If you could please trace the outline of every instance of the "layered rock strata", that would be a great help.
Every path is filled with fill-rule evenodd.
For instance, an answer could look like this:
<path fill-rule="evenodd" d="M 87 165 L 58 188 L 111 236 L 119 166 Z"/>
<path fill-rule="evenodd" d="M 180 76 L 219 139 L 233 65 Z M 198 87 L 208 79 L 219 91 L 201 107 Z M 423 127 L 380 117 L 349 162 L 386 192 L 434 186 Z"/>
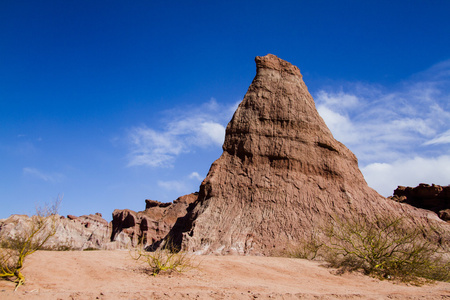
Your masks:
<path fill-rule="evenodd" d="M 314 101 L 307 88 L 297 67 L 268 53 L 265 57 L 256 57 L 256 76 L 226 129 L 226 135 L 221 157 L 213 163 L 207 176 L 201 185 L 198 199 L 189 209 L 189 214 L 178 220 L 169 235 L 185 250 L 207 254 L 272 254 L 302 239 L 333 218 L 347 218 L 357 214 L 369 216 L 387 214 L 391 215 L 416 214 L 418 222 L 429 222 L 426 214 L 386 199 L 367 185 L 358 167 L 357 159 L 351 151 L 335 139 L 316 110 Z"/>

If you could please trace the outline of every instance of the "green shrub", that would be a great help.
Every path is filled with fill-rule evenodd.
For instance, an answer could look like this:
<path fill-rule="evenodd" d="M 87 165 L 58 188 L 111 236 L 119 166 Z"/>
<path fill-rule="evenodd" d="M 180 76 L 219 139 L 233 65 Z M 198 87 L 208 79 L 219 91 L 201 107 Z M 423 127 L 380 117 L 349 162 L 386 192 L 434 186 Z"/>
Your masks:
<path fill-rule="evenodd" d="M 27 256 L 43 248 L 48 239 L 56 233 L 57 219 L 57 213 L 60 200 L 59 198 L 52 207 L 36 208 L 36 215 L 34 215 L 30 218 L 23 231 L 14 236 L 3 237 L 0 243 L 0 278 L 12 280 L 16 283 L 15 290 L 20 286 L 25 283 L 25 278 L 21 271 L 24 265 Z"/>
<path fill-rule="evenodd" d="M 321 255 L 321 250 L 325 243 L 321 239 L 319 233 L 314 230 L 311 234 L 305 238 L 301 240 L 294 246 L 288 246 L 286 251 L 283 254 L 293 258 L 299 258 L 304 259 L 313 260 L 317 258 Z"/>
<path fill-rule="evenodd" d="M 146 263 L 149 267 L 149 270 L 153 276 L 155 276 L 165 272 L 183 272 L 188 270 L 194 267 L 194 259 L 189 255 L 185 252 L 175 248 L 171 242 L 166 241 L 165 245 L 153 251 L 146 251 L 142 245 L 141 245 L 129 251 L 132 258 L 138 261 Z"/>
<path fill-rule="evenodd" d="M 72 251 L 77 250 L 71 246 L 67 244 L 58 244 L 56 245 L 44 245 L 38 250 L 51 251 Z"/>
<path fill-rule="evenodd" d="M 450 253 L 448 247 L 441 239 L 443 235 L 435 228 L 411 227 L 411 222 L 407 222 L 406 218 L 392 217 L 374 217 L 370 219 L 364 216 L 354 216 L 348 219 L 342 220 L 335 217 L 325 226 L 318 230 L 314 230 L 312 234 L 303 240 L 294 248 L 286 252 L 288 256 L 293 257 L 324 260 L 332 267 L 338 268 L 340 272 L 361 270 L 366 274 L 385 279 L 392 279 L 416 283 L 422 279 L 444 281 L 450 281 Z M 436 236 L 430 237 L 433 232 Z"/>
<path fill-rule="evenodd" d="M 412 227 L 402 218 L 381 217 L 371 220 L 362 216 L 356 216 L 345 221 L 335 220 L 324 229 L 325 241 L 323 250 L 325 260 L 329 262 L 331 266 L 350 271 L 357 270 L 362 270 L 367 274 L 389 279 L 396 279 L 404 281 L 415 281 L 419 278 L 444 281 L 450 281 L 450 263 L 445 257 L 448 253 L 448 249 L 444 251 L 437 242 L 432 242 L 429 238 L 425 238 L 426 229 L 419 227 Z"/>

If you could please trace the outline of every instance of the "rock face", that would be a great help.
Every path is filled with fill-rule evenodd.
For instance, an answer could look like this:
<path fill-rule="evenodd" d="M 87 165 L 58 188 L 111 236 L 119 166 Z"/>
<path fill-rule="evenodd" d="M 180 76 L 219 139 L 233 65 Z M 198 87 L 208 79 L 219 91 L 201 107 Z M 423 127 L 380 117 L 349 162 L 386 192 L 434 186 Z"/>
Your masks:
<path fill-rule="evenodd" d="M 101 214 L 92 215 L 86 215 L 78 217 L 70 215 L 65 218 L 60 216 L 57 221 L 56 233 L 47 242 L 44 246 L 49 249 L 58 250 L 73 250 L 96 249 L 103 249 L 108 250 L 126 248 L 129 243 L 127 235 L 122 234 L 115 242 L 110 242 L 111 228 L 107 221 L 102 218 Z M 8 218 L 0 221 L 0 238 L 6 236 L 13 237 L 25 230 L 30 222 L 30 217 L 23 215 L 13 215 Z"/>
<path fill-rule="evenodd" d="M 353 153 L 334 138 L 316 109 L 314 101 L 302 79 L 299 68 L 270 54 L 263 57 L 256 57 L 257 74 L 227 127 L 222 156 L 213 163 L 207 176 L 201 185 L 198 200 L 191 206 L 187 215 L 179 219 L 170 233 L 171 238 L 186 250 L 199 253 L 234 254 L 271 254 L 304 237 L 323 224 L 331 217 L 344 218 L 354 214 L 383 214 L 400 215 L 406 208 L 381 196 L 367 185 L 358 167 L 357 159 Z"/>
<path fill-rule="evenodd" d="M 188 206 L 196 200 L 199 194 L 194 193 L 180 197 L 173 202 L 167 203 L 162 203 L 158 201 L 150 200 L 146 200 L 146 208 L 144 211 L 136 212 L 127 209 L 123 210 L 115 210 L 113 213 L 111 241 L 117 240 L 120 234 L 124 234 L 129 237 L 132 246 L 136 246 L 140 242 L 145 246 L 157 243 L 166 236 L 175 223 L 178 218 L 186 215 Z"/>
<path fill-rule="evenodd" d="M 393 196 L 389 198 L 395 201 L 408 204 L 420 208 L 430 210 L 438 214 L 440 218 L 446 221 L 450 221 L 450 185 L 446 186 L 442 186 L 433 184 L 431 185 L 422 183 L 415 187 L 409 187 L 399 186 L 394 192 Z"/>

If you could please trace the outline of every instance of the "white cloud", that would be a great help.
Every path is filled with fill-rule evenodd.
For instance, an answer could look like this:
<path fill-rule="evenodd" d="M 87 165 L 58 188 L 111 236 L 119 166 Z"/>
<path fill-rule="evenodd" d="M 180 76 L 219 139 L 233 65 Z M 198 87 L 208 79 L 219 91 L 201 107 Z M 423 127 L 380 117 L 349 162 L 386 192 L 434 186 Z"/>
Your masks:
<path fill-rule="evenodd" d="M 447 143 L 450 137 L 450 133 L 446 132 L 441 135 L 437 134 L 447 130 L 450 123 L 450 90 L 447 90 L 450 83 L 449 72 L 444 70 L 444 66 L 450 68 L 450 60 L 429 69 L 432 70 L 439 69 L 439 81 L 435 80 L 435 74 L 429 71 L 420 73 L 409 80 L 389 89 L 376 85 L 353 83 L 338 87 L 336 91 L 329 91 L 321 90 L 316 95 L 316 99 L 318 110 L 335 137 L 353 150 L 364 166 L 375 161 L 384 162 L 402 157 L 406 154 L 410 157 L 421 153 L 420 145 L 426 145 Z"/>
<path fill-rule="evenodd" d="M 421 182 L 440 184 L 450 184 L 450 149 L 441 145 L 450 144 L 450 88 L 450 60 L 432 67 L 391 88 L 374 85 L 355 83 L 349 83 L 334 90 L 322 90 L 316 93 L 315 97 L 319 113 L 327 124 L 336 139 L 342 142 L 355 153 L 359 160 L 362 171 L 370 185 L 385 196 L 392 195 L 393 190 L 399 185 L 416 185 Z"/>
<path fill-rule="evenodd" d="M 221 124 L 209 121 L 200 124 L 199 132 L 202 140 L 202 142 L 211 143 L 218 145 L 222 145 L 224 141 L 225 133 L 225 127 Z"/>
<path fill-rule="evenodd" d="M 128 133 L 128 138 L 130 147 L 128 167 L 129 166 L 171 167 L 175 161 L 177 156 L 183 153 L 187 153 L 193 151 L 196 147 L 205 148 L 215 145 L 219 147 L 223 144 L 225 135 L 225 125 L 231 116 L 228 109 L 219 104 L 213 99 L 198 108 L 189 109 L 189 108 L 173 110 L 166 113 L 170 116 L 160 122 L 166 130 L 157 130 L 144 125 L 130 129 Z"/>
<path fill-rule="evenodd" d="M 144 127 L 133 128 L 129 133 L 129 138 L 133 149 L 129 155 L 130 160 L 128 166 L 134 166 L 145 165 L 153 167 L 157 167 L 171 164 L 175 156 L 179 155 L 183 150 L 184 145 L 182 141 L 177 139 L 175 135 L 165 132 L 156 132 L 155 130 L 142 126 Z"/>
<path fill-rule="evenodd" d="M 203 179 L 198 172 L 193 172 L 186 177 L 176 180 L 171 180 L 165 181 L 161 180 L 157 181 L 158 186 L 163 189 L 170 191 L 175 191 L 178 193 L 186 193 L 186 194 L 191 192 L 194 190 L 198 189 L 198 182 L 203 180 Z M 195 182 L 192 181 L 194 180 Z"/>
<path fill-rule="evenodd" d="M 424 145 L 443 144 L 449 144 L 450 142 L 450 130 L 447 130 L 447 131 L 426 142 L 425 141 Z"/>
<path fill-rule="evenodd" d="M 450 155 L 444 155 L 435 158 L 415 157 L 408 159 L 394 161 L 393 163 L 373 163 L 361 168 L 361 170 L 369 186 L 370 186 L 384 196 L 388 196 L 392 195 L 394 190 L 400 185 L 407 186 L 416 186 L 420 183 L 433 183 L 441 185 L 450 185 Z"/>
<path fill-rule="evenodd" d="M 193 172 L 189 175 L 189 179 L 195 179 L 199 181 L 203 181 L 204 178 L 201 176 L 200 175 L 198 172 Z"/>
<path fill-rule="evenodd" d="M 354 126 L 348 116 L 341 115 L 341 114 L 331 109 L 325 105 L 318 105 L 317 109 L 322 118 L 325 120 L 327 125 L 332 132 L 335 138 L 343 143 L 354 142 L 359 140 L 359 134 L 355 130 Z"/>
<path fill-rule="evenodd" d="M 23 174 L 26 175 L 34 177 L 44 181 L 53 183 L 62 181 L 64 177 L 62 174 L 57 173 L 53 173 L 51 174 L 45 173 L 37 169 L 33 168 L 25 167 L 27 168 L 23 168 Z"/>
<path fill-rule="evenodd" d="M 341 91 L 337 93 L 329 93 L 323 90 L 322 90 L 320 91 L 319 91 L 316 98 L 321 102 L 325 104 L 325 106 L 338 107 L 355 107 L 359 102 L 358 98 L 354 95 L 346 93 L 345 93 Z"/>
<path fill-rule="evenodd" d="M 170 181 L 157 181 L 158 186 L 166 190 L 173 191 L 175 191 L 181 193 L 182 193 L 189 189 L 188 188 L 187 184 L 183 181 L 172 180 Z"/>

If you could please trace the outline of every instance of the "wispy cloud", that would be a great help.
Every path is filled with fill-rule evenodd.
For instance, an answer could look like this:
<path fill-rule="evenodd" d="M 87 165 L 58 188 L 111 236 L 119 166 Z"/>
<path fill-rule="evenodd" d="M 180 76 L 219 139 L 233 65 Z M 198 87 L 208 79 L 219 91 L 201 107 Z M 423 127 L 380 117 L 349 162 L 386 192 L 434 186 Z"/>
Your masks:
<path fill-rule="evenodd" d="M 166 120 L 160 120 L 165 130 L 159 130 L 142 125 L 129 130 L 128 135 L 130 150 L 128 157 L 129 161 L 128 166 L 171 167 L 179 154 L 191 152 L 197 147 L 204 148 L 211 146 L 222 146 L 225 135 L 225 126 L 231 117 L 231 110 L 227 107 L 219 104 L 213 99 L 198 108 L 179 110 L 169 112 L 170 117 Z"/>
<path fill-rule="evenodd" d="M 159 187 L 164 189 L 167 190 L 179 192 L 179 193 L 188 190 L 188 185 L 186 182 L 178 180 L 172 180 L 168 181 L 157 181 L 157 183 Z"/>
<path fill-rule="evenodd" d="M 198 172 L 192 172 L 191 174 L 187 176 L 177 180 L 162 181 L 164 180 L 157 181 L 158 186 L 163 189 L 170 191 L 175 191 L 179 193 L 188 193 L 193 191 L 198 190 L 199 184 L 203 179 Z"/>
<path fill-rule="evenodd" d="M 423 72 L 416 74 L 393 88 L 359 83 L 348 83 L 333 89 L 329 88 L 321 90 L 315 95 L 318 110 L 337 140 L 341 141 L 357 155 L 364 174 L 369 184 L 385 195 L 390 195 L 394 189 L 408 178 L 408 184 L 416 184 L 422 182 L 445 184 L 450 183 L 450 175 L 446 166 L 440 163 L 446 162 L 450 154 L 450 148 L 441 146 L 450 143 L 450 60 L 438 64 Z M 426 163 L 434 168 L 426 168 Z"/>
<path fill-rule="evenodd" d="M 27 167 L 23 169 L 23 174 L 25 175 L 34 177 L 47 182 L 53 183 L 60 182 L 63 180 L 64 177 L 65 176 L 59 173 L 49 173 L 43 172 L 35 168 L 31 168 Z"/>
<path fill-rule="evenodd" d="M 424 145 L 442 144 L 449 144 L 450 142 L 450 130 L 447 130 L 447 131 L 424 143 Z"/>
<path fill-rule="evenodd" d="M 201 176 L 200 175 L 198 172 L 193 172 L 189 175 L 189 179 L 195 179 L 199 181 L 203 181 L 204 178 Z"/>
<path fill-rule="evenodd" d="M 129 133 L 129 137 L 131 144 L 132 151 L 129 155 L 129 162 L 128 166 L 136 166 L 145 165 L 153 167 L 158 167 L 172 164 L 173 160 L 181 153 L 186 150 L 183 140 L 179 139 L 177 135 L 170 132 L 158 132 L 145 126 L 142 126 L 131 129 Z"/>

